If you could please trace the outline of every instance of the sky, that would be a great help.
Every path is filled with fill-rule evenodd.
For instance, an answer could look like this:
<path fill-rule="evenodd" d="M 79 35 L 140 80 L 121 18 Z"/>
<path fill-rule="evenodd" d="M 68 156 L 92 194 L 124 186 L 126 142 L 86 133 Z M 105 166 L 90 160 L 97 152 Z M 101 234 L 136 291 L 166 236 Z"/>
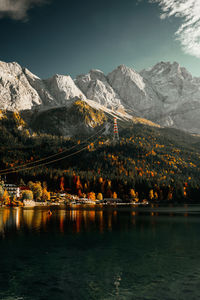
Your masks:
<path fill-rule="evenodd" d="M 0 0 L 0 60 L 8 62 L 17 61 L 21 66 L 26 67 L 41 78 L 47 78 L 57 74 L 69 74 L 74 78 L 79 74 L 87 73 L 91 69 L 99 69 L 107 74 L 119 65 L 124 64 L 138 71 L 151 67 L 161 61 L 176 61 L 186 68 L 195 76 L 200 76 L 200 0 L 83 0 Z"/>

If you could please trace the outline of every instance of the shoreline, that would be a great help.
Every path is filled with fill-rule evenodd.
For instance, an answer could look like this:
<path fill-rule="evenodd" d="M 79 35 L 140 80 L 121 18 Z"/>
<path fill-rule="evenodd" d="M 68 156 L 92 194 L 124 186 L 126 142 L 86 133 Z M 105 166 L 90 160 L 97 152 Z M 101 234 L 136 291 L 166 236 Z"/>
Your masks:
<path fill-rule="evenodd" d="M 56 205 L 51 205 L 53 204 L 49 205 L 41 206 L 42 205 L 32 207 L 24 206 L 8 207 L 10 206 L 0 206 L 0 209 L 8 209 L 8 208 L 12 209 L 35 210 L 40 210 L 38 209 L 45 211 L 50 210 L 54 211 L 59 210 L 72 211 L 74 210 L 79 211 L 77 210 L 86 211 L 105 211 L 109 210 L 118 211 L 129 211 L 141 213 L 173 213 L 177 214 L 188 213 L 193 213 L 200 214 L 200 204 L 194 204 L 170 205 L 157 205 L 159 204 L 153 205 L 143 206 L 131 204 L 127 204 L 107 205 L 109 204 L 103 205 L 96 204 L 94 205 L 83 204 L 73 205 L 68 204 Z"/>

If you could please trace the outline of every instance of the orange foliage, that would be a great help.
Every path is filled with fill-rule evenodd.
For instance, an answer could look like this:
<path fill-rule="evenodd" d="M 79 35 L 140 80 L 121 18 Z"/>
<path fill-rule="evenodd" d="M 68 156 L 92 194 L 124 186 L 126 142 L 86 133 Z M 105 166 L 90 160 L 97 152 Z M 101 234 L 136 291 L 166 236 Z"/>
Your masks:
<path fill-rule="evenodd" d="M 117 193 L 115 191 L 113 194 L 113 199 L 117 199 Z"/>
<path fill-rule="evenodd" d="M 96 200 L 96 196 L 94 192 L 90 192 L 89 194 L 88 192 L 88 199 L 95 201 Z"/>
<path fill-rule="evenodd" d="M 61 177 L 60 182 L 60 187 L 61 191 L 64 191 L 64 177 Z"/>

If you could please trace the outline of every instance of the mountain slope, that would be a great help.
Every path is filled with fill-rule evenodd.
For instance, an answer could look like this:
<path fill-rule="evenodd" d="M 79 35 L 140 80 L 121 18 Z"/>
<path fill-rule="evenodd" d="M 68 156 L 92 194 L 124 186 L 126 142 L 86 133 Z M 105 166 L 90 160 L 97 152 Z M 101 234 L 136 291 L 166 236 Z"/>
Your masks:
<path fill-rule="evenodd" d="M 73 101 L 80 99 L 95 108 L 105 111 L 108 109 L 110 115 L 122 113 L 124 119 L 128 116 L 147 119 L 162 126 L 173 127 L 185 130 L 192 133 L 200 134 L 200 78 L 193 78 L 191 74 L 177 63 L 162 62 L 157 64 L 152 68 L 148 70 L 144 70 L 139 73 L 132 69 L 123 65 L 120 66 L 106 76 L 100 70 L 91 70 L 88 74 L 80 75 L 74 80 L 68 75 L 56 75 L 51 78 L 44 80 L 39 78 L 26 69 L 21 68 L 17 63 L 8 63 L 0 62 L 0 109 L 11 111 L 25 111 L 30 110 L 30 114 L 38 111 L 43 113 L 51 108 L 49 113 L 53 113 L 53 109 L 57 109 L 65 106 L 65 111 L 69 110 Z M 69 128 L 64 128 L 63 132 L 69 131 Z M 55 127 L 59 126 L 54 121 Z M 69 123 L 65 122 L 66 127 Z"/>
<path fill-rule="evenodd" d="M 91 134 L 94 130 L 99 128 L 107 121 L 107 117 L 105 115 L 103 111 L 90 107 L 87 103 L 83 101 L 78 100 L 72 102 L 70 106 L 62 106 L 55 108 L 51 108 L 47 110 L 41 111 L 29 117 L 29 125 L 35 132 L 46 133 L 59 136 L 66 136 L 71 137 L 79 135 Z"/>
<path fill-rule="evenodd" d="M 120 66 L 110 73 L 106 77 L 101 73 L 101 77 L 91 76 L 92 71 L 86 75 L 82 75 L 77 77 L 76 81 L 80 87 L 89 98 L 99 103 L 104 103 L 101 98 L 109 94 L 102 90 L 98 87 L 104 83 L 102 82 L 107 82 L 119 100 L 119 104 L 130 114 L 136 116 L 146 118 L 163 126 L 172 127 L 183 129 L 192 133 L 200 133 L 200 123 L 199 119 L 200 105 L 200 78 L 193 78 L 191 74 L 184 68 L 181 68 L 178 63 L 160 62 L 152 68 L 148 70 L 144 70 L 139 73 L 130 68 L 123 65 Z M 109 100 L 107 100 L 105 105 L 113 102 Z M 116 96 L 113 97 L 114 100 Z"/>
<path fill-rule="evenodd" d="M 73 138 L 57 137 L 49 135 L 43 135 L 27 136 L 26 130 L 17 130 L 19 119 L 14 113 L 3 113 L 4 117 L 0 121 L 1 130 L 0 141 L 0 169 L 11 169 L 11 173 L 6 174 L 9 182 L 19 182 L 21 177 L 27 184 L 28 180 L 46 182 L 50 190 L 59 190 L 60 180 L 64 178 L 65 187 L 74 194 L 87 193 L 88 191 L 101 192 L 104 197 L 111 197 L 115 191 L 122 199 L 130 198 L 130 190 L 134 189 L 139 195 L 140 200 L 149 199 L 150 191 L 153 190 L 153 201 L 186 201 L 199 201 L 200 193 L 199 175 L 200 169 L 199 161 L 200 155 L 199 146 L 200 138 L 175 129 L 158 128 L 136 124 L 120 131 L 120 143 L 113 143 L 112 139 L 100 134 L 87 140 L 81 136 L 77 139 Z M 12 172 L 16 166 L 23 165 L 28 162 L 28 167 L 21 171 Z M 76 111 L 79 115 L 81 109 L 89 109 L 81 105 Z M 52 159 L 46 157 L 56 154 Z M 79 178 L 79 185 L 75 183 Z"/>

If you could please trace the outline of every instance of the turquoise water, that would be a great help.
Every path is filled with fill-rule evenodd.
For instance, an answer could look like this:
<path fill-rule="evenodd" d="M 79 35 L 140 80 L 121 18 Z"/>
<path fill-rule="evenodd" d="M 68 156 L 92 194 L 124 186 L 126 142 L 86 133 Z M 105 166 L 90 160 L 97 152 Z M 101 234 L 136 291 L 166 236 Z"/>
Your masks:
<path fill-rule="evenodd" d="M 29 300 L 46 299 L 62 300 L 67 299 L 139 299 L 163 300 L 178 299 L 200 299 L 200 215 L 191 215 L 185 214 L 175 215 L 171 214 L 161 215 L 136 213 L 128 209 L 124 211 L 112 209 L 102 211 L 88 210 L 77 210 L 73 211 L 59 210 L 54 210 L 50 217 L 45 209 L 17 209 L 1 208 L 0 213 L 0 299 L 10 300 L 25 299 Z"/>

